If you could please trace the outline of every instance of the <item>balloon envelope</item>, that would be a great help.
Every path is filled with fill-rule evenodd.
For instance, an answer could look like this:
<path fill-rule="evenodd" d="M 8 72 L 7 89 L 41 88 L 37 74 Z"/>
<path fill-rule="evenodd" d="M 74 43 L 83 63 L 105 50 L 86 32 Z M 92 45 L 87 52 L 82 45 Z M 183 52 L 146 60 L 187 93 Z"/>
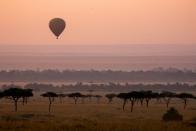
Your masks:
<path fill-rule="evenodd" d="M 50 19 L 49 26 L 50 29 L 57 38 L 57 40 L 60 35 L 64 30 L 66 26 L 66 24 L 64 20 L 60 18 L 55 18 L 51 20 Z"/>

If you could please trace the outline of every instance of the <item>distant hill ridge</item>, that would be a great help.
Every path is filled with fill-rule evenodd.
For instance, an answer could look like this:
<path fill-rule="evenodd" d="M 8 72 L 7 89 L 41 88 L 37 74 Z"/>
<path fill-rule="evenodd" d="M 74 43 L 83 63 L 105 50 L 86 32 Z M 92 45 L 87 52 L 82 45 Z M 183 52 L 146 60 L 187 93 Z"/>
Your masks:
<path fill-rule="evenodd" d="M 100 71 L 94 70 L 62 70 L 64 71 L 56 70 L 49 70 L 51 69 L 45 70 L 12 70 L 6 71 L 4 70 L 0 71 L 0 81 L 3 82 L 17 81 L 26 82 L 32 82 L 39 81 L 37 82 L 52 81 L 56 82 L 69 81 L 79 81 L 83 82 L 96 81 L 106 81 L 127 82 L 127 81 L 134 82 L 195 82 L 196 80 L 196 72 L 191 70 L 180 70 L 175 68 L 171 68 L 167 69 L 157 68 L 158 69 L 143 71 L 142 70 L 136 71 L 122 71 L 104 70 Z"/>

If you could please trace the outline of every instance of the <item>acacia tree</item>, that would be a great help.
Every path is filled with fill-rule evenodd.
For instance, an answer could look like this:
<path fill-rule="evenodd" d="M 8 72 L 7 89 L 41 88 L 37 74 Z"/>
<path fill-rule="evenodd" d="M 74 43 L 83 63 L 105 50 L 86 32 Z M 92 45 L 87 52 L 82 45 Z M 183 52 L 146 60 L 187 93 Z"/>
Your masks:
<path fill-rule="evenodd" d="M 22 99 L 23 106 L 25 104 L 27 104 L 28 100 L 28 98 L 33 96 L 33 90 L 31 89 L 23 89 L 23 93 L 22 97 L 23 101 Z"/>
<path fill-rule="evenodd" d="M 51 111 L 51 106 L 54 101 L 57 96 L 58 98 L 58 95 L 56 93 L 52 92 L 48 92 L 41 95 L 43 97 L 48 97 L 49 103 L 49 114 Z"/>
<path fill-rule="evenodd" d="M 184 109 L 186 109 L 187 105 L 188 99 L 194 98 L 195 97 L 191 94 L 187 93 L 182 93 L 175 96 L 177 96 L 177 97 L 183 100 L 184 104 Z"/>
<path fill-rule="evenodd" d="M 167 109 L 168 109 L 170 103 L 172 98 L 174 98 L 176 94 L 171 92 L 165 91 L 161 93 L 160 92 L 160 97 L 163 98 L 164 102 L 165 101 Z"/>
<path fill-rule="evenodd" d="M 68 94 L 68 98 L 69 97 L 74 99 L 74 103 L 77 104 L 78 99 L 83 96 L 81 93 L 70 93 L 72 94 Z"/>
<path fill-rule="evenodd" d="M 131 102 L 131 112 L 133 112 L 133 108 L 136 101 L 137 100 L 140 98 L 141 98 L 141 96 L 140 92 L 134 91 L 127 93 L 121 93 L 117 95 L 118 98 L 123 99 L 124 103 L 123 101 L 123 111 L 127 102 L 127 100 L 130 100 Z"/>
<path fill-rule="evenodd" d="M 5 97 L 14 101 L 15 112 L 17 112 L 18 103 L 19 99 L 23 97 L 24 91 L 24 90 L 20 88 L 22 87 L 17 86 L 13 86 L 13 88 L 11 88 L 4 90 L 3 94 L 4 96 Z"/>
<path fill-rule="evenodd" d="M 151 91 L 143 91 L 143 95 L 144 99 L 146 102 L 146 107 L 148 108 L 149 107 L 149 103 L 150 101 L 154 96 L 153 92 Z"/>
<path fill-rule="evenodd" d="M 116 96 L 119 98 L 123 100 L 123 112 L 125 108 L 125 106 L 129 98 L 129 94 L 127 93 L 120 93 Z"/>
<path fill-rule="evenodd" d="M 139 93 L 138 91 L 136 96 L 137 98 L 137 102 L 140 102 L 141 106 L 143 106 L 144 96 L 145 91 L 139 91 Z"/>
<path fill-rule="evenodd" d="M 139 92 L 135 91 L 131 91 L 133 92 L 128 93 L 129 99 L 131 102 L 131 112 L 133 112 L 133 108 L 135 103 L 139 96 Z"/>
<path fill-rule="evenodd" d="M 65 94 L 58 94 L 58 96 L 61 104 L 62 102 L 63 104 L 63 98 L 67 97 L 67 95 Z"/>
<path fill-rule="evenodd" d="M 108 103 L 112 103 L 113 99 L 114 98 L 118 95 L 115 94 L 107 94 L 104 96 L 108 99 Z"/>
<path fill-rule="evenodd" d="M 0 91 L 0 98 L 3 98 L 4 97 L 4 93 Z"/>

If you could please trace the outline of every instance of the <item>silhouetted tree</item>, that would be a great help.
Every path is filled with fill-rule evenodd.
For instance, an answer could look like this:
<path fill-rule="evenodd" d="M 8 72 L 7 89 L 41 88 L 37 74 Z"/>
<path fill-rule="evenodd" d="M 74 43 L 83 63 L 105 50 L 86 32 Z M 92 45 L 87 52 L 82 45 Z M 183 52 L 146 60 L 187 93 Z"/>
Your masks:
<path fill-rule="evenodd" d="M 136 101 L 139 97 L 139 92 L 135 91 L 131 91 L 133 92 L 128 93 L 129 99 L 131 102 L 131 112 L 133 112 L 133 108 Z"/>
<path fill-rule="evenodd" d="M 74 103 L 77 104 L 78 99 L 83 96 L 81 93 L 72 93 L 67 95 L 69 96 L 67 97 L 70 97 L 74 99 Z"/>
<path fill-rule="evenodd" d="M 4 97 L 4 93 L 0 91 L 0 99 Z"/>
<path fill-rule="evenodd" d="M 188 99 L 193 98 L 195 97 L 191 94 L 187 93 L 180 93 L 182 94 L 178 94 L 177 97 L 183 100 L 184 104 L 184 108 L 185 110 L 187 105 Z"/>
<path fill-rule="evenodd" d="M 149 103 L 150 101 L 154 96 L 153 92 L 151 91 L 144 91 L 143 94 L 144 98 L 146 102 L 146 107 L 148 108 L 149 107 Z"/>
<path fill-rule="evenodd" d="M 31 89 L 23 89 L 23 93 L 22 97 L 23 101 L 23 106 L 26 102 L 27 105 L 28 99 L 28 98 L 33 96 L 33 90 Z"/>
<path fill-rule="evenodd" d="M 51 106 L 55 99 L 55 97 L 59 97 L 58 96 L 56 93 L 52 92 L 48 92 L 41 95 L 43 97 L 48 97 L 49 103 L 49 114 L 51 111 Z"/>
<path fill-rule="evenodd" d="M 137 101 L 140 102 L 141 106 L 143 106 L 144 96 L 145 91 L 139 91 L 141 92 L 137 92 L 136 98 L 137 96 Z"/>
<path fill-rule="evenodd" d="M 113 101 L 113 97 L 114 98 L 118 95 L 114 94 L 107 94 L 104 96 L 108 99 L 108 103 L 111 103 Z"/>
<path fill-rule="evenodd" d="M 160 92 L 160 97 L 163 98 L 164 102 L 165 101 L 167 109 L 168 109 L 171 99 L 175 97 L 176 94 L 172 92 L 165 91 L 161 93 Z"/>
<path fill-rule="evenodd" d="M 59 98 L 61 104 L 63 101 L 62 99 L 68 96 L 67 94 L 66 94 L 57 94 Z"/>
<path fill-rule="evenodd" d="M 3 98 L 4 96 L 4 94 L 1 90 L 0 92 L 0 98 Z"/>
<path fill-rule="evenodd" d="M 20 88 L 22 87 L 17 86 L 13 86 L 13 88 L 11 88 L 4 90 L 3 94 L 6 98 L 11 99 L 14 101 L 15 112 L 17 112 L 17 109 L 18 105 L 17 107 L 18 103 L 17 105 L 19 99 L 23 97 L 24 91 L 24 90 Z"/>
<path fill-rule="evenodd" d="M 123 111 L 125 108 L 125 106 L 127 102 L 128 99 L 129 101 L 129 94 L 127 93 L 121 93 L 117 95 L 117 97 L 123 100 Z"/>

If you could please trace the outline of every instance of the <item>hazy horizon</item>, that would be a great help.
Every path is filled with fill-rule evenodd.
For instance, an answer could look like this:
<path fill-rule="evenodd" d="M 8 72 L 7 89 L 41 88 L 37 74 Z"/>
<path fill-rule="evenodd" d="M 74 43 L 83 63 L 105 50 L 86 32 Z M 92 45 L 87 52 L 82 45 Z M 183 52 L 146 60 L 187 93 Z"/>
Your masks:
<path fill-rule="evenodd" d="M 0 69 L 17 69 L 21 70 L 28 69 L 57 69 L 62 70 L 66 69 L 83 70 L 89 70 L 93 69 L 98 70 L 104 70 L 108 69 L 115 70 L 123 70 L 127 71 L 132 70 L 150 70 L 159 67 L 168 68 L 172 67 L 182 69 L 196 69 L 196 55 L 194 51 L 196 50 L 196 46 L 191 45 L 187 46 L 187 45 L 182 46 L 176 45 L 95 45 L 79 45 L 46 45 L 38 45 L 40 46 L 32 45 L 21 45 L 23 46 L 15 45 L 5 45 L 0 47 L 0 58 L 1 60 Z"/>
<path fill-rule="evenodd" d="M 148 44 L 149 45 L 141 44 L 134 44 L 128 45 L 130 44 L 104 45 L 60 45 L 56 44 L 52 45 L 46 45 L 42 44 L 36 45 L 31 45 L 25 44 L 27 45 L 23 45 L 17 44 L 19 45 L 1 45 L 0 52 L 1 56 L 8 56 L 15 55 L 13 56 L 22 55 L 27 56 L 38 55 L 43 56 L 41 55 L 52 56 L 89 56 L 87 57 L 94 56 L 117 56 L 115 57 L 122 56 L 196 56 L 195 49 L 196 51 L 196 45 L 191 45 L 193 44 L 186 45 L 168 44 L 164 45 Z"/>

